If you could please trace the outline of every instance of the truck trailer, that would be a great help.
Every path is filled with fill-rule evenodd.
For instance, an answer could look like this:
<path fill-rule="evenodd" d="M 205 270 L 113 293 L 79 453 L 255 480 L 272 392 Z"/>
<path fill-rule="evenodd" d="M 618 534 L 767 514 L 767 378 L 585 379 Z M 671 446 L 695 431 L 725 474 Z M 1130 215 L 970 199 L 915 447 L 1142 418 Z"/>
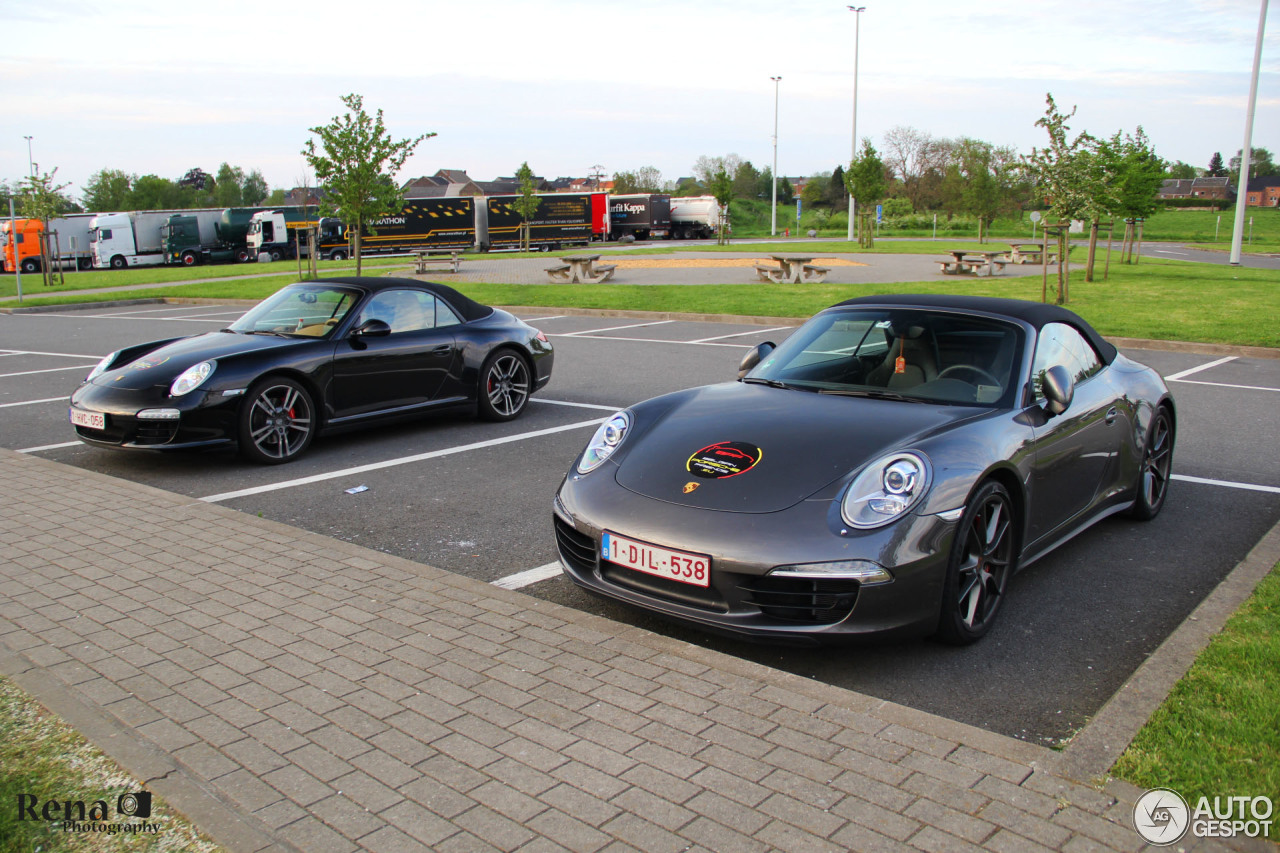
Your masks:
<path fill-rule="evenodd" d="M 654 238 L 667 238 L 671 230 L 671 218 L 672 198 L 665 194 L 627 194 L 609 196 L 610 239 L 620 240 L 627 235 L 639 241 Z"/>
<path fill-rule="evenodd" d="M 670 202 L 671 236 L 675 239 L 708 239 L 717 235 L 722 217 L 726 217 L 714 196 L 697 196 L 693 197 L 673 197 Z"/>
<path fill-rule="evenodd" d="M 603 193 L 547 193 L 538 195 L 541 201 L 530 222 L 529 247 L 548 251 L 574 245 L 587 245 L 593 238 L 597 230 L 596 223 L 607 207 Z M 477 218 L 478 245 L 482 249 L 517 249 L 522 247 L 522 219 L 515 206 L 516 194 L 485 197 L 484 216 Z"/>
<path fill-rule="evenodd" d="M 49 222 L 49 253 L 54 265 L 66 269 L 88 269 L 93 265 L 90 243 L 90 222 L 95 214 L 69 214 L 62 217 L 51 218 Z M 41 257 L 40 242 L 45 228 L 40 219 L 27 219 L 4 220 L 2 225 L 4 245 L 3 266 L 7 273 L 20 268 L 23 273 L 35 273 L 41 270 Z M 8 238 L 11 226 L 16 232 L 16 259 L 14 242 Z"/>
<path fill-rule="evenodd" d="M 171 215 L 195 215 L 213 213 L 220 216 L 222 208 L 213 209 L 137 211 L 96 215 L 90 222 L 90 236 L 94 267 L 118 269 L 129 267 L 163 264 L 165 259 L 163 231 Z"/>
<path fill-rule="evenodd" d="M 260 207 L 225 208 L 220 211 L 193 211 L 170 215 L 162 232 L 165 264 L 189 266 L 206 263 L 244 262 L 251 257 L 246 238 L 254 215 L 265 209 Z"/>

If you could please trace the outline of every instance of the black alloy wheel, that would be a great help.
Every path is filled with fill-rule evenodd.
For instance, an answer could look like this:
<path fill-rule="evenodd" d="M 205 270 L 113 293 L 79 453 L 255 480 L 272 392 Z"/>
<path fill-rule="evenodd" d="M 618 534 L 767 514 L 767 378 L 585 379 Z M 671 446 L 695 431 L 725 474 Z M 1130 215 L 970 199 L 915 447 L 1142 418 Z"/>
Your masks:
<path fill-rule="evenodd" d="M 949 644 L 964 645 L 974 642 L 986 634 L 994 623 L 1016 564 L 1016 526 L 1012 502 L 1006 489 L 998 482 L 992 481 L 983 485 L 967 504 L 957 531 L 945 579 L 941 610 L 936 637 Z"/>
<path fill-rule="evenodd" d="M 294 461 L 307 447 L 315 434 L 316 420 L 311 396 L 303 386 L 294 380 L 282 377 L 274 377 L 260 381 L 248 393 L 240 414 L 239 443 L 242 453 L 252 461 L 263 464 L 279 464 Z"/>
<path fill-rule="evenodd" d="M 513 351 L 504 349 L 489 356 L 481 372 L 481 384 L 479 390 L 479 409 L 482 419 L 494 421 L 508 421 L 520 416 L 528 401 L 531 387 L 529 369 L 524 359 Z"/>
<path fill-rule="evenodd" d="M 1174 441 L 1175 435 L 1171 416 L 1167 408 L 1161 407 L 1157 409 L 1150 428 L 1137 485 L 1137 492 L 1134 503 L 1129 512 L 1132 517 L 1142 520 L 1153 520 L 1159 513 L 1166 499 L 1171 472 Z"/>

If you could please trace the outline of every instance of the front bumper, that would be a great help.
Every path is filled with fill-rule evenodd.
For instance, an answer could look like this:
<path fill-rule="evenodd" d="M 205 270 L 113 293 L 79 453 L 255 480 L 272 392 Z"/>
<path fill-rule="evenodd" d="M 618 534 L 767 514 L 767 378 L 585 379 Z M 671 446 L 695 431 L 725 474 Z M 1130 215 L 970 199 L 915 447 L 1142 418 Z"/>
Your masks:
<path fill-rule="evenodd" d="M 700 510 L 648 498 L 623 489 L 613 478 L 613 465 L 575 479 L 572 471 L 555 497 L 553 523 L 560 559 L 569 578 L 587 591 L 710 632 L 770 642 L 812 644 L 868 636 L 920 636 L 936 628 L 947 564 L 957 524 L 935 516 L 910 516 L 884 528 L 868 531 L 848 530 L 833 500 L 808 500 L 780 512 L 756 514 Z M 664 547 L 711 555 L 710 586 L 703 588 L 642 573 L 600 558 L 601 533 L 606 530 Z M 779 566 L 851 560 L 870 560 L 888 569 L 895 579 L 889 583 L 864 585 L 853 579 L 784 578 L 769 573 Z"/>
<path fill-rule="evenodd" d="M 236 440 L 236 424 L 240 395 L 224 396 L 222 390 L 212 391 L 198 390 L 179 398 L 168 398 L 166 386 L 136 391 L 85 383 L 73 393 L 70 400 L 71 409 L 104 415 L 104 428 L 100 430 L 73 424 L 78 439 L 90 445 L 120 449 L 173 450 L 202 448 L 233 444 Z M 176 409 L 180 415 L 174 420 L 151 420 L 138 418 L 138 411 L 161 408 Z"/>

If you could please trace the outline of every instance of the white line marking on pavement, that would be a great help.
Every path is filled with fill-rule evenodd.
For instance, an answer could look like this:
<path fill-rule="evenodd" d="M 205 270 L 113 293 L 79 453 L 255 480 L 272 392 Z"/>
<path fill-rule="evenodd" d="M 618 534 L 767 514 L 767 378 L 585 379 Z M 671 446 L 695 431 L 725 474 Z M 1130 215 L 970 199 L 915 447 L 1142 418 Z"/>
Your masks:
<path fill-rule="evenodd" d="M 1185 370 L 1179 372 L 1169 376 L 1165 377 L 1165 381 L 1177 381 L 1189 376 L 1234 360 L 1236 357 L 1232 356 L 1228 356 Z"/>
<path fill-rule="evenodd" d="M 4 374 L 0 374 L 0 378 L 5 378 L 10 377 L 62 371 L 92 369 L 94 365 L 90 364 L 88 365 L 81 365 L 59 368 L 54 368 L 34 370 Z"/>
<path fill-rule="evenodd" d="M 170 312 L 177 310 L 184 310 L 180 307 L 172 304 L 169 304 L 162 308 L 142 309 L 109 313 L 101 316 L 118 317 L 130 317 L 138 315 L 146 314 Z"/>
<path fill-rule="evenodd" d="M 717 336 L 689 341 L 689 343 L 704 343 L 729 338 L 753 335 L 756 334 L 765 334 L 774 331 L 779 331 L 792 328 L 793 327 L 775 327 Z"/>
<path fill-rule="evenodd" d="M 18 453 L 32 453 L 81 445 L 81 441 L 72 441 L 61 443 L 25 448 L 17 450 Z"/>
<path fill-rule="evenodd" d="M 64 396 L 17 402 L 0 404 L 0 408 L 4 408 L 47 403 L 51 402 L 60 401 L 64 403 L 68 402 L 68 396 Z"/>
<path fill-rule="evenodd" d="M 4 353 L 12 355 L 36 355 L 58 357 L 65 357 L 100 360 L 104 355 L 95 355 L 64 353 L 33 351 L 11 350 L 5 350 Z"/>
<path fill-rule="evenodd" d="M 708 342 L 696 342 L 680 340 L 633 338 L 629 337 L 596 335 L 585 333 L 575 333 L 563 335 L 547 333 L 547 337 L 576 337 L 580 339 L 588 339 L 603 340 L 633 343 L 649 343 L 694 345 L 714 347 L 724 347 L 749 349 L 749 345 L 739 344 Z"/>
<path fill-rule="evenodd" d="M 1160 254 L 1172 255 L 1181 256 L 1189 256 L 1189 253 L 1181 252 L 1176 252 L 1165 250 L 1156 249 L 1153 253 Z"/>
<path fill-rule="evenodd" d="M 579 332 L 563 333 L 559 336 L 565 337 L 574 336 L 584 336 L 595 335 L 604 332 L 668 324 L 676 321 L 658 321 L 625 325 L 619 326 L 585 330 Z"/>
<path fill-rule="evenodd" d="M 598 426 L 604 419 L 593 419 L 585 421 L 460 446 L 343 469 L 337 471 L 203 497 L 198 500 L 212 503 L 304 485 L 412 463 L 558 433 L 590 426 Z"/>
<path fill-rule="evenodd" d="M 532 584 L 558 576 L 563 572 L 561 565 L 558 561 L 504 577 L 492 582 L 491 585 L 511 590 L 519 589 Z"/>
<path fill-rule="evenodd" d="M 613 412 L 618 411 L 621 407 L 556 400 L 540 398 L 530 398 L 532 402 L 563 406 L 583 408 Z"/>
<path fill-rule="evenodd" d="M 140 318 L 107 314 L 64 314 L 52 312 L 38 315 L 42 317 L 77 319 L 102 319 L 132 320 Z M 152 321 L 205 322 L 222 322 L 219 320 L 206 320 L 187 318 L 157 317 L 149 317 L 145 320 Z"/>
<path fill-rule="evenodd" d="M 1193 384 L 1216 387 L 1277 392 L 1280 392 L 1280 388 L 1273 388 L 1269 387 L 1210 382 L 1198 380 L 1179 379 L 1174 381 L 1186 384 Z"/>
<path fill-rule="evenodd" d="M 532 323 L 550 320 L 561 319 L 568 315 L 551 315 L 551 316 L 528 318 L 522 318 L 525 323 Z"/>
<path fill-rule="evenodd" d="M 1187 475 L 1172 474 L 1170 479 L 1200 484 L 1212 485 L 1231 488 L 1280 494 L 1280 487 L 1251 484 L 1196 477 Z"/>

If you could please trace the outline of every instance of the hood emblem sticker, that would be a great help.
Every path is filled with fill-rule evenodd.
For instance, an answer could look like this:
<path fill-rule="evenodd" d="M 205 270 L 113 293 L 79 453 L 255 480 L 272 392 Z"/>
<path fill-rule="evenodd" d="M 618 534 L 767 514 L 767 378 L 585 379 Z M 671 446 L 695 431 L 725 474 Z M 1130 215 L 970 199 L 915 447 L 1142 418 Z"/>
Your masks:
<path fill-rule="evenodd" d="M 700 484 L 695 481 L 690 481 L 685 484 L 683 488 L 683 494 L 689 494 L 699 488 Z"/>
<path fill-rule="evenodd" d="M 687 461 L 686 469 L 695 476 L 704 479 L 725 479 L 745 473 L 757 465 L 764 455 L 760 448 L 747 442 L 725 441 L 709 445 L 695 452 Z M 686 485 L 686 494 L 691 490 Z"/>

